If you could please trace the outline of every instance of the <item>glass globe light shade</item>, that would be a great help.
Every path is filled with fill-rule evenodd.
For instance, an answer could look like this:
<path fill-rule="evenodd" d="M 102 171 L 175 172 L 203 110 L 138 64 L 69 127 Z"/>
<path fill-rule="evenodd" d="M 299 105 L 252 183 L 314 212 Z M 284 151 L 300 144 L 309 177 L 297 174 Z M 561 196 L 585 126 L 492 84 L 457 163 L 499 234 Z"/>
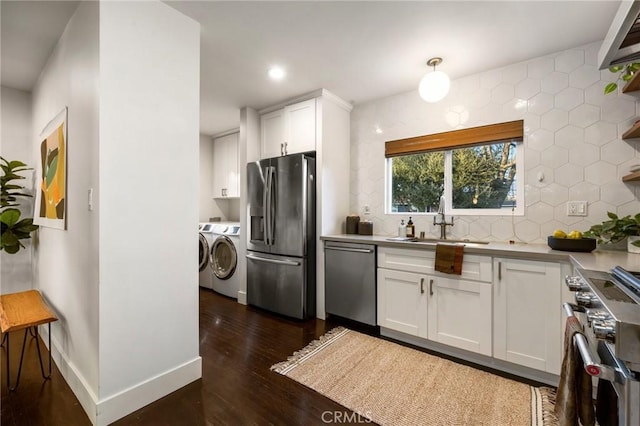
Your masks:
<path fill-rule="evenodd" d="M 441 71 L 434 71 L 426 74 L 421 80 L 419 86 L 419 93 L 421 98 L 427 102 L 433 103 L 442 100 L 447 94 L 450 87 L 450 80 L 447 74 Z"/>

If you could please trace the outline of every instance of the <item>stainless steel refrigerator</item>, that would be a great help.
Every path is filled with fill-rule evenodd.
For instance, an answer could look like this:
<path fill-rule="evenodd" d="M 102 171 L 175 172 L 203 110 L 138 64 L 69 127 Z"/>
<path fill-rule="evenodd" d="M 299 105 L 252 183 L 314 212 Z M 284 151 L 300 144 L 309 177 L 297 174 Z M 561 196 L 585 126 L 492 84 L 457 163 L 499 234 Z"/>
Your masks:
<path fill-rule="evenodd" d="M 247 296 L 248 304 L 287 316 L 302 319 L 315 316 L 316 295 L 315 276 L 315 158 L 305 154 L 295 154 L 286 156 L 267 159 L 247 164 L 248 201 L 249 205 L 247 253 Z"/>

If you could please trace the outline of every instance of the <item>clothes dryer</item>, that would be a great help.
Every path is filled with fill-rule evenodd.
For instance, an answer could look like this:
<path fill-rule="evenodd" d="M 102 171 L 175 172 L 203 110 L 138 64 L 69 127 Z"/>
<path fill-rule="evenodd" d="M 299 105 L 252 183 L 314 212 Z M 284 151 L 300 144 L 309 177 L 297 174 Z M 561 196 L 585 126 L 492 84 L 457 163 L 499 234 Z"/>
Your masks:
<path fill-rule="evenodd" d="M 232 223 L 213 223 L 211 234 L 213 238 L 210 251 L 210 262 L 213 273 L 212 282 L 212 289 L 220 294 L 237 299 L 240 286 L 241 274 L 240 267 L 241 263 L 238 260 L 238 253 L 240 237 L 240 223 L 230 222 Z"/>

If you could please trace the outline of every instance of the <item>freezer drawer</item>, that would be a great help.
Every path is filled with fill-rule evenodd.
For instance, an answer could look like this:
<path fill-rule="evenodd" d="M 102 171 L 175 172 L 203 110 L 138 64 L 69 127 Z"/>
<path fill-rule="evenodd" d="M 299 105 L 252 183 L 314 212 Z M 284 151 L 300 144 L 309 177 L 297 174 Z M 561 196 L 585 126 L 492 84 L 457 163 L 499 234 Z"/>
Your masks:
<path fill-rule="evenodd" d="M 315 315 L 315 290 L 314 281 L 309 279 L 309 271 L 306 258 L 289 257 L 249 251 L 247 255 L 247 304 L 287 316 L 300 319 L 305 319 Z"/>
<path fill-rule="evenodd" d="M 376 245 L 341 243 L 326 241 L 325 246 L 325 309 L 327 313 L 350 319 L 374 326 L 376 325 L 377 298 L 376 283 Z"/>

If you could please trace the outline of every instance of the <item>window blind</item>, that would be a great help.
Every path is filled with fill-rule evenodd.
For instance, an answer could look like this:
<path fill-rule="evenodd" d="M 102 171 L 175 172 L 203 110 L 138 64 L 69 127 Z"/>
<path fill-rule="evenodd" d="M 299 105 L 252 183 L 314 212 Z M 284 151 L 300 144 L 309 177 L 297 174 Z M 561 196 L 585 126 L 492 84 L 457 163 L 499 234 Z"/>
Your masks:
<path fill-rule="evenodd" d="M 506 141 L 523 141 L 523 119 L 509 122 L 488 125 L 439 133 L 385 142 L 385 158 L 409 154 L 415 154 L 433 151 L 440 151 L 455 148 L 465 147 L 490 143 L 498 143 Z"/>

